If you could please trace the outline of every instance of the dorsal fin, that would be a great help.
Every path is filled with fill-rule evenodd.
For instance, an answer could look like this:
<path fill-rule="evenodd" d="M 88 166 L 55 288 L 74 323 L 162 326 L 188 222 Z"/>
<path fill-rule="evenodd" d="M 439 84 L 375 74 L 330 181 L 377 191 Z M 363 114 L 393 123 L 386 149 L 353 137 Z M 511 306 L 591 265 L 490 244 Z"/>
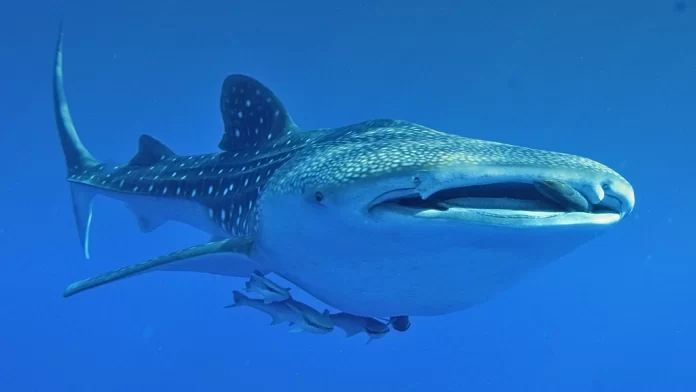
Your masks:
<path fill-rule="evenodd" d="M 255 148 L 278 139 L 290 132 L 297 130 L 297 126 L 293 122 L 282 103 L 271 90 L 255 79 L 244 75 L 230 75 L 225 80 L 222 87 L 220 102 L 221 113 L 224 124 L 224 134 L 219 144 L 219 149 L 230 152 L 236 152 Z"/>
<path fill-rule="evenodd" d="M 160 141 L 151 136 L 145 134 L 140 136 L 139 141 L 139 148 L 137 153 L 129 162 L 130 165 L 152 165 L 157 163 L 164 159 L 176 156 L 174 152 Z"/>

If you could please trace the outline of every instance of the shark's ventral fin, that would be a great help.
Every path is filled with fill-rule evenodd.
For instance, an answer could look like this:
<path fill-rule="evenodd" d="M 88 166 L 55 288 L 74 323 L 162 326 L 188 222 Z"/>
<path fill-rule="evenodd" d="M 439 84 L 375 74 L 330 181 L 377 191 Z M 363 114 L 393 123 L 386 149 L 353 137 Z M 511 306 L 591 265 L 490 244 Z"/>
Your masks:
<path fill-rule="evenodd" d="M 176 155 L 171 149 L 155 138 L 149 135 L 141 135 L 139 141 L 139 148 L 137 153 L 129 162 L 130 165 L 143 165 L 147 166 L 156 164 L 162 160 L 176 156 Z"/>
<path fill-rule="evenodd" d="M 256 148 L 264 144 L 277 140 L 291 132 L 297 130 L 297 126 L 293 122 L 282 103 L 271 90 L 258 81 L 248 76 L 236 74 L 228 76 L 223 83 L 220 101 L 220 107 L 224 125 L 224 134 L 219 144 L 219 149 L 230 152 L 236 152 Z"/>
<path fill-rule="evenodd" d="M 64 291 L 63 296 L 68 297 L 80 292 L 122 279 L 153 271 L 194 271 L 236 276 L 236 275 L 249 274 L 257 267 L 253 264 L 248 257 L 253 245 L 253 240 L 249 237 L 241 237 L 198 245 L 108 272 L 69 285 Z M 225 266 L 220 260 L 210 263 L 210 257 L 219 256 L 225 257 L 225 261 L 231 264 L 243 264 L 239 266 L 231 266 L 228 271 L 216 270 L 211 270 L 209 266 Z"/>

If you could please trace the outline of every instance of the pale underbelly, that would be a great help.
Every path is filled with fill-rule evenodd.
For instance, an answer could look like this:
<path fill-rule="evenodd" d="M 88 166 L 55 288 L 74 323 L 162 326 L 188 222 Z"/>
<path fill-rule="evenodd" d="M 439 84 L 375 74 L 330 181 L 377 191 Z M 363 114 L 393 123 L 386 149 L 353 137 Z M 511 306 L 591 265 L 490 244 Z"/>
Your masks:
<path fill-rule="evenodd" d="M 460 311 L 489 300 L 515 284 L 529 273 L 561 257 L 596 236 L 595 231 L 519 230 L 488 228 L 479 232 L 473 230 L 457 239 L 450 237 L 406 240 L 400 236 L 360 241 L 347 239 L 330 242 L 317 241 L 301 245 L 275 237 L 271 248 L 263 240 L 258 243 L 259 256 L 268 268 L 332 307 L 355 315 L 381 317 L 402 315 L 417 316 L 435 316 Z"/>
<path fill-rule="evenodd" d="M 535 258 L 498 250 L 462 249 L 453 248 L 426 255 L 403 254 L 384 258 L 350 254 L 346 257 L 316 258 L 309 254 L 304 257 L 264 257 L 264 263 L 267 267 L 298 286 L 328 305 L 349 313 L 362 316 L 385 317 L 401 315 L 418 316 L 434 316 L 460 311 L 490 299 L 516 283 L 529 272 L 551 261 L 551 259 Z"/>

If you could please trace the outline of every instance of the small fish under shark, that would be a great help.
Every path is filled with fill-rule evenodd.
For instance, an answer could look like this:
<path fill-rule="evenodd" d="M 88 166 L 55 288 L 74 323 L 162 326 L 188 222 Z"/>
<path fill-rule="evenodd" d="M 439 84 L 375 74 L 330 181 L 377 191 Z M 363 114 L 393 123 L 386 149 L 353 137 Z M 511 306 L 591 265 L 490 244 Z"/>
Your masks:
<path fill-rule="evenodd" d="M 334 325 L 344 330 L 347 337 L 351 337 L 361 333 L 367 334 L 369 338 L 366 344 L 369 344 L 372 340 L 384 337 L 390 330 L 389 323 L 384 323 L 371 317 L 357 316 L 343 312 L 338 312 L 340 313 L 331 314 L 330 317 Z"/>
<path fill-rule="evenodd" d="M 184 223 L 210 234 L 211 241 L 90 277 L 67 286 L 64 297 L 126 278 L 154 271 L 188 271 L 247 278 L 254 272 L 276 274 L 331 307 L 356 316 L 403 320 L 410 316 L 435 316 L 461 311 L 494 298 L 537 269 L 559 259 L 622 222 L 634 209 L 635 197 L 631 184 L 614 170 L 594 160 L 580 156 L 458 136 L 407 121 L 382 118 L 334 128 L 303 130 L 294 122 L 284 104 L 272 90 L 251 76 L 236 74 L 225 77 L 219 100 L 222 123 L 219 151 L 201 155 L 180 155 L 149 134 L 140 138 L 138 151 L 129 162 L 115 166 L 96 159 L 83 144 L 74 126 L 64 90 L 63 67 L 63 36 L 61 32 L 56 51 L 53 80 L 55 118 L 66 165 L 76 224 L 85 258 L 90 258 L 89 237 L 94 196 L 103 196 L 123 202 L 135 215 L 141 231 L 150 232 L 169 220 Z M 460 133 L 466 132 L 466 115 L 452 120 L 450 127 Z M 618 237 L 613 246 L 622 246 Z M 111 240 L 118 243 L 117 232 Z"/>
<path fill-rule="evenodd" d="M 227 308 L 246 306 L 256 309 L 272 317 L 271 325 L 280 324 L 286 322 L 292 327 L 291 332 L 295 332 L 304 331 L 316 334 L 323 334 L 332 332 L 334 328 L 333 322 L 327 309 L 322 314 L 310 306 L 291 298 L 278 302 L 266 302 L 263 300 L 250 298 L 238 291 L 234 291 L 233 296 L 234 304 L 225 306 Z"/>
<path fill-rule="evenodd" d="M 366 344 L 369 344 L 372 340 L 384 337 L 390 330 L 389 326 L 393 324 L 398 331 L 406 331 L 410 325 L 408 317 L 395 317 L 385 323 L 370 317 L 357 316 L 343 312 L 330 314 L 326 310 L 322 315 L 310 306 L 293 299 L 289 292 L 291 288 L 284 288 L 263 275 L 256 270 L 245 284 L 246 291 L 260 295 L 261 299 L 251 299 L 238 292 L 233 292 L 235 305 L 226 306 L 226 308 L 247 305 L 272 316 L 272 325 L 287 321 L 292 325 L 297 324 L 296 318 L 304 314 L 316 323 L 323 324 L 325 329 L 316 332 L 316 328 L 310 332 L 318 333 L 324 333 L 329 324 L 325 317 L 328 313 L 331 322 L 336 326 L 344 330 L 348 338 L 364 332 L 369 338 Z M 312 324 L 299 325 L 294 330 L 308 330 Z"/>

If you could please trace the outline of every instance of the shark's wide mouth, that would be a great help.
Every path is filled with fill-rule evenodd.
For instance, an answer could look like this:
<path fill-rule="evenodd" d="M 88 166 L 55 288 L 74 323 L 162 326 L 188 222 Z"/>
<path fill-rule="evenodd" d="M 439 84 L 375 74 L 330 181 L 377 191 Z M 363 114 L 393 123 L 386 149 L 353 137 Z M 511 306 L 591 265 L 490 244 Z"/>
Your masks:
<path fill-rule="evenodd" d="M 548 181 L 531 183 L 515 182 L 507 182 L 457 187 L 441 190 L 424 199 L 414 189 L 389 192 L 377 199 L 370 208 L 370 212 L 375 213 L 387 212 L 424 218 L 437 218 L 458 220 L 475 221 L 482 223 L 503 224 L 507 223 L 528 225 L 533 220 L 535 226 L 581 223 L 594 223 L 607 224 L 620 220 L 622 211 L 611 204 L 592 204 L 576 190 L 559 182 Z"/>

